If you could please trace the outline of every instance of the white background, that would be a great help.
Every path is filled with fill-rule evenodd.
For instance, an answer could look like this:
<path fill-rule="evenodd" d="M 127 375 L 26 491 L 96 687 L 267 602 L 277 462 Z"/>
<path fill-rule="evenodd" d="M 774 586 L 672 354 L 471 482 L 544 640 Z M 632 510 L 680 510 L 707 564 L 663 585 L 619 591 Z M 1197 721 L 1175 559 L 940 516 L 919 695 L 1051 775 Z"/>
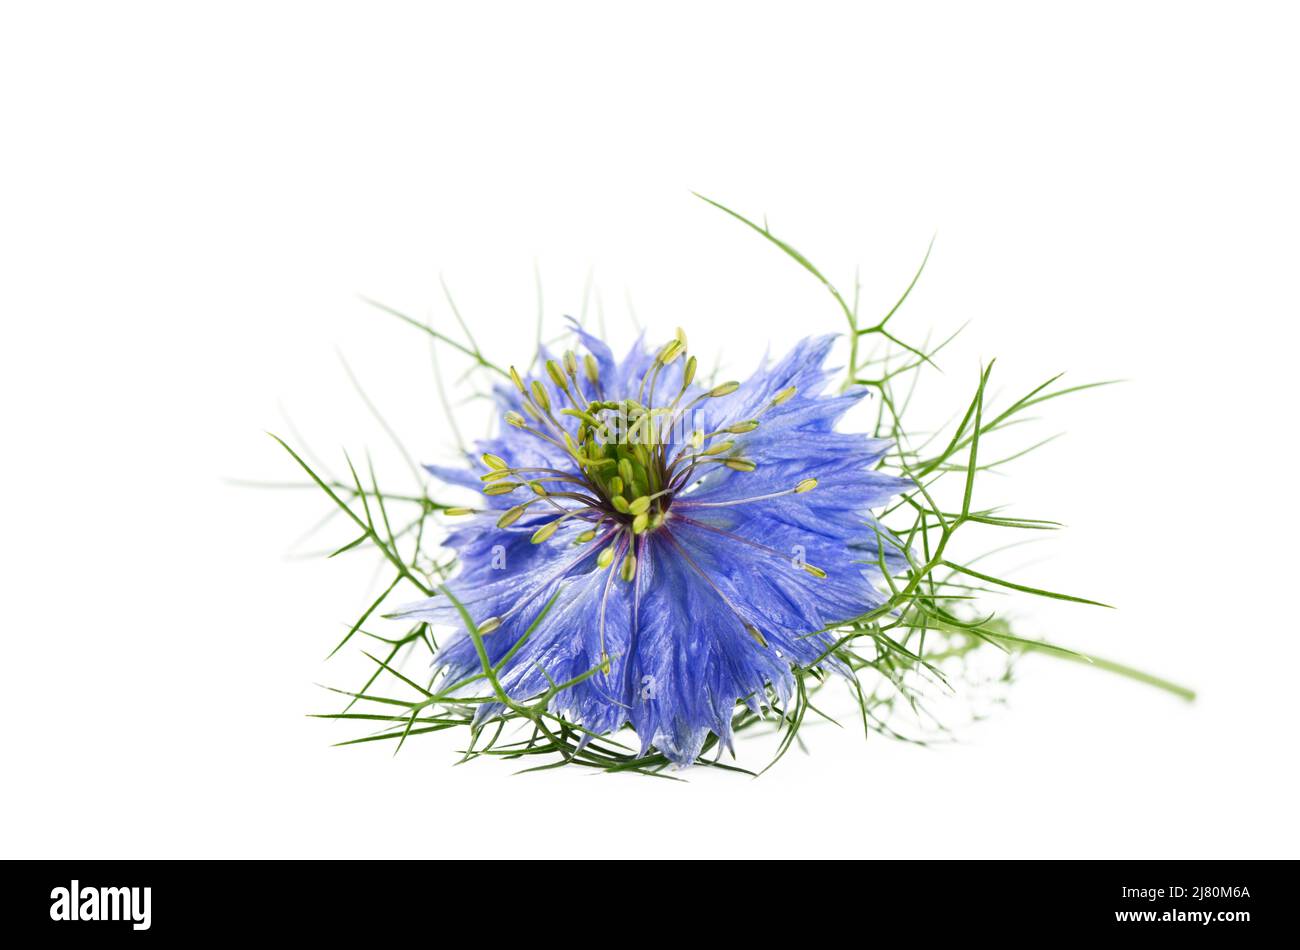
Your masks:
<path fill-rule="evenodd" d="M 1296 14 L 1284 4 L 604 4 L 316 4 L 7 4 L 0 16 L 0 382 L 4 397 L 3 646 L 0 658 L 0 855 L 13 856 L 1297 856 L 1294 432 L 1298 235 Z M 1194 706 L 1100 672 L 1042 657 L 1026 660 L 1006 706 L 944 748 L 922 750 L 825 726 L 761 781 L 693 769 L 686 784 L 569 771 L 514 778 L 507 762 L 453 766 L 455 738 L 421 737 L 403 749 L 328 746 L 355 733 L 303 715 L 336 707 L 312 682 L 352 685 L 360 665 L 324 656 L 372 590 L 369 562 L 285 560 L 296 537 L 327 509 L 317 495 L 232 488 L 225 478 L 294 479 L 290 461 L 262 430 L 287 431 L 282 408 L 321 456 L 370 450 L 390 482 L 408 477 L 346 381 L 340 351 L 420 459 L 446 458 L 452 442 L 435 398 L 424 339 L 357 301 L 361 292 L 447 325 L 440 273 L 497 359 L 526 360 L 536 307 L 535 263 L 550 324 L 580 309 L 589 271 L 613 336 L 629 340 L 626 299 L 659 335 L 680 324 L 737 373 L 807 333 L 840 330 L 837 313 L 817 284 L 759 238 L 689 195 L 695 189 L 769 222 L 845 287 L 861 264 L 864 313 L 883 313 L 902 289 L 936 229 L 935 256 L 898 325 L 913 338 L 972 322 L 928 397 L 939 420 L 989 357 L 1007 394 L 1064 369 L 1068 380 L 1132 380 L 1049 411 L 1039 434 L 1070 433 L 989 486 L 984 500 L 1069 524 L 1066 532 L 1003 563 L 1022 580 L 1106 600 L 1116 611 L 1007 600 L 1023 631 L 1149 668 L 1200 690 Z"/>

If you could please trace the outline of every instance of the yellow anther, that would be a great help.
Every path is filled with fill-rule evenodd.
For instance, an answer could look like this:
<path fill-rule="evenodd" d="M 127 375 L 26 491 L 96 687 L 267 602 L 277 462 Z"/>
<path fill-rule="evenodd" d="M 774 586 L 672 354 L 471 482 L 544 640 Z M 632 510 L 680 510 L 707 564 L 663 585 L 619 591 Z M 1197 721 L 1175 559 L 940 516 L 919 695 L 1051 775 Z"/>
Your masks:
<path fill-rule="evenodd" d="M 564 366 L 567 373 L 576 377 L 578 367 L 576 354 L 571 349 L 564 354 Z"/>
<path fill-rule="evenodd" d="M 496 482 L 481 489 L 485 495 L 494 496 L 507 494 L 520 487 L 520 483 L 514 482 Z"/>
<path fill-rule="evenodd" d="M 629 514 L 629 505 L 621 495 L 616 495 L 611 497 L 611 503 L 617 512 L 624 514 Z"/>
<path fill-rule="evenodd" d="M 666 366 L 675 361 L 675 359 L 683 353 L 685 348 L 679 340 L 673 340 L 664 347 L 661 351 L 658 358 L 659 362 Z"/>
<path fill-rule="evenodd" d="M 779 392 L 772 400 L 772 405 L 780 405 L 787 401 L 794 396 L 797 390 L 793 385 Z"/>
<path fill-rule="evenodd" d="M 540 407 L 543 412 L 548 412 L 550 409 L 550 399 L 544 385 L 538 380 L 532 381 L 532 394 L 534 402 Z"/>
<path fill-rule="evenodd" d="M 541 544 L 553 536 L 563 519 L 557 519 L 542 526 L 535 531 L 531 537 L 531 543 L 536 544 Z"/>
<path fill-rule="evenodd" d="M 756 469 L 756 465 L 753 461 L 746 459 L 727 459 L 724 464 L 730 469 L 741 472 L 751 472 Z"/>
<path fill-rule="evenodd" d="M 521 394 L 527 395 L 527 391 L 521 378 L 515 367 L 512 365 L 509 369 L 510 378 Z"/>
<path fill-rule="evenodd" d="M 533 481 L 528 483 L 533 492 L 540 497 L 546 497 L 548 492 L 544 484 L 540 481 Z"/>
<path fill-rule="evenodd" d="M 768 647 L 768 643 L 760 631 L 754 626 L 746 623 L 745 629 L 760 646 L 766 648 Z"/>
<path fill-rule="evenodd" d="M 599 382 L 599 366 L 597 361 L 592 355 L 588 354 L 584 358 L 584 367 L 588 380 L 594 385 Z"/>
<path fill-rule="evenodd" d="M 639 515 L 647 511 L 649 507 L 651 499 L 646 496 L 641 496 L 632 501 L 628 506 L 628 511 L 634 515 Z"/>
<path fill-rule="evenodd" d="M 553 359 L 547 361 L 546 366 L 546 371 L 559 390 L 568 392 L 568 385 L 562 369 L 558 363 Z"/>
<path fill-rule="evenodd" d="M 635 576 L 637 564 L 636 558 L 633 554 L 629 553 L 624 559 L 621 566 L 620 573 L 621 578 L 626 582 L 631 582 Z"/>
<path fill-rule="evenodd" d="M 611 544 L 602 550 L 596 559 L 597 565 L 601 568 L 608 568 L 611 564 L 614 558 L 615 552 L 615 547 Z"/>
<path fill-rule="evenodd" d="M 632 523 L 632 529 L 635 534 L 641 534 L 645 532 L 649 523 L 649 515 L 644 512 L 636 515 Z"/>
<path fill-rule="evenodd" d="M 733 434 L 741 434 L 751 432 L 759 427 L 759 422 L 756 420 L 750 420 L 730 425 L 722 431 Z"/>
<path fill-rule="evenodd" d="M 525 504 L 513 507 L 509 509 L 498 519 L 497 524 L 498 528 L 505 528 L 517 521 L 524 513 L 529 505 Z"/>
<path fill-rule="evenodd" d="M 621 495 L 625 486 L 623 480 L 620 476 L 613 476 L 609 482 L 609 494 L 612 496 Z"/>
<path fill-rule="evenodd" d="M 690 386 L 695 376 L 697 368 L 697 357 L 691 356 L 686 363 L 683 376 L 683 386 Z"/>
<path fill-rule="evenodd" d="M 795 487 L 793 491 L 797 494 L 805 493 L 815 488 L 818 484 L 818 480 L 814 478 L 808 478 L 800 481 Z"/>
<path fill-rule="evenodd" d="M 705 436 L 703 429 L 697 429 L 691 433 L 690 440 L 691 446 L 697 451 L 703 447 Z"/>
<path fill-rule="evenodd" d="M 587 530 L 576 537 L 574 544 L 583 544 L 588 543 L 594 540 L 596 536 L 596 530 Z"/>
<path fill-rule="evenodd" d="M 490 453 L 487 453 L 482 456 L 483 463 L 490 469 L 499 470 L 509 468 L 508 464 L 500 457 Z"/>
<path fill-rule="evenodd" d="M 479 634 L 484 635 L 490 634 L 500 628 L 502 621 L 499 617 L 489 617 L 477 626 Z"/>
<path fill-rule="evenodd" d="M 827 573 L 823 570 L 811 564 L 804 564 L 803 569 L 808 573 L 816 578 L 823 579 L 827 577 Z"/>
<path fill-rule="evenodd" d="M 718 385 L 708 392 L 709 398 L 716 398 L 729 395 L 737 391 L 740 383 L 733 381 Z"/>
<path fill-rule="evenodd" d="M 444 509 L 444 514 L 448 516 L 460 516 L 471 515 L 476 513 L 475 509 L 463 507 L 456 507 Z"/>
<path fill-rule="evenodd" d="M 723 454 L 733 448 L 735 444 L 733 441 L 726 441 L 711 446 L 701 453 L 706 456 L 713 456 Z"/>
<path fill-rule="evenodd" d="M 522 428 L 527 424 L 527 420 L 519 413 L 512 410 L 505 413 L 505 419 L 508 424 L 516 428 Z"/>

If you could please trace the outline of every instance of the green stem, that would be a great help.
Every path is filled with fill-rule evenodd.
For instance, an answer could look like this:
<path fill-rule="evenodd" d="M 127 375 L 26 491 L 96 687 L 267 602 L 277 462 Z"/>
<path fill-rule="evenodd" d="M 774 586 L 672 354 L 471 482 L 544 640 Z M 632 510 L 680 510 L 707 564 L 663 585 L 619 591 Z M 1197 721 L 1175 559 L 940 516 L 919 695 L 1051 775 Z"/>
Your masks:
<path fill-rule="evenodd" d="M 1038 646 L 1022 643 L 1017 646 L 1025 652 L 1047 653 L 1057 658 L 1086 664 L 1171 693 L 1188 702 L 1195 701 L 1196 691 L 1132 667 L 1092 655 L 1072 652 L 1060 652 L 1060 648 L 1055 648 L 1048 644 Z"/>

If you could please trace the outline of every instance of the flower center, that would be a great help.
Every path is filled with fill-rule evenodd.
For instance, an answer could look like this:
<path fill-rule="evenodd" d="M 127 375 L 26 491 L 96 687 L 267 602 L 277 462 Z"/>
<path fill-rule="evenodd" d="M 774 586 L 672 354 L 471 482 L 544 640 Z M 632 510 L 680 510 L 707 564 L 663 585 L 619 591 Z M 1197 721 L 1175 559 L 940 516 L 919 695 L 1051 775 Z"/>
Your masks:
<path fill-rule="evenodd" d="M 696 425 L 694 411 L 704 402 L 728 396 L 740 389 L 737 382 L 725 382 L 706 390 L 694 384 L 698 360 L 686 354 L 686 336 L 679 328 L 676 337 L 660 349 L 642 376 L 636 397 L 611 398 L 605 390 L 596 358 L 587 354 L 581 363 L 573 351 L 566 352 L 561 361 L 548 360 L 544 368 L 551 387 L 542 378 L 525 382 L 512 366 L 510 374 L 520 396 L 521 412 L 509 410 L 505 422 L 561 450 L 567 457 L 565 467 L 518 467 L 496 455 L 485 455 L 484 494 L 494 496 L 529 489 L 534 496 L 502 513 L 497 524 L 505 528 L 528 514 L 552 512 L 559 516 L 536 527 L 531 540 L 537 545 L 550 539 L 570 518 L 590 524 L 574 543 L 606 542 L 596 561 L 601 568 L 621 557 L 620 575 L 629 582 L 635 577 L 639 537 L 661 529 L 676 498 L 689 489 L 703 466 L 719 465 L 740 473 L 754 472 L 757 463 L 741 454 L 733 437 L 757 430 L 759 419 L 741 420 L 707 429 Z M 777 394 L 762 411 L 785 402 L 796 393 L 793 386 Z M 809 490 L 816 481 L 807 479 L 791 492 Z M 561 423 L 562 416 L 577 420 L 576 438 L 572 422 Z"/>

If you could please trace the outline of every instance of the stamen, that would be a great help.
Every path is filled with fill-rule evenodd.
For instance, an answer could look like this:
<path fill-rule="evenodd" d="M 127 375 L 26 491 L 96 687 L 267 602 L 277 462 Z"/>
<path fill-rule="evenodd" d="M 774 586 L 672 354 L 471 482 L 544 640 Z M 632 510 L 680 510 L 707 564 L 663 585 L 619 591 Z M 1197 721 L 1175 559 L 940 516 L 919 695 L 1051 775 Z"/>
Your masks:
<path fill-rule="evenodd" d="M 545 366 L 546 370 L 552 381 L 558 389 L 567 394 L 569 389 L 567 380 L 560 366 L 553 358 L 546 362 Z"/>
<path fill-rule="evenodd" d="M 791 489 L 738 499 L 714 502 L 705 502 L 686 499 L 675 503 L 674 509 L 722 508 L 777 498 L 792 494 L 800 494 L 810 490 L 817 485 L 817 479 L 805 479 Z"/>
<path fill-rule="evenodd" d="M 463 507 L 455 507 L 451 508 L 447 508 L 443 510 L 444 515 L 451 516 L 462 516 L 475 514 L 477 513 L 476 509 Z"/>
<path fill-rule="evenodd" d="M 532 394 L 533 400 L 542 411 L 549 414 L 551 406 L 549 394 L 547 392 L 544 385 L 538 380 L 532 381 Z"/>
<path fill-rule="evenodd" d="M 504 528 L 509 526 L 519 519 L 534 502 L 529 502 L 515 506 L 509 509 L 498 519 L 497 524 L 498 528 Z"/>
<path fill-rule="evenodd" d="M 538 528 L 531 537 L 531 543 L 536 545 L 544 542 L 554 535 L 559 526 L 566 520 L 569 515 L 565 515 Z"/>

